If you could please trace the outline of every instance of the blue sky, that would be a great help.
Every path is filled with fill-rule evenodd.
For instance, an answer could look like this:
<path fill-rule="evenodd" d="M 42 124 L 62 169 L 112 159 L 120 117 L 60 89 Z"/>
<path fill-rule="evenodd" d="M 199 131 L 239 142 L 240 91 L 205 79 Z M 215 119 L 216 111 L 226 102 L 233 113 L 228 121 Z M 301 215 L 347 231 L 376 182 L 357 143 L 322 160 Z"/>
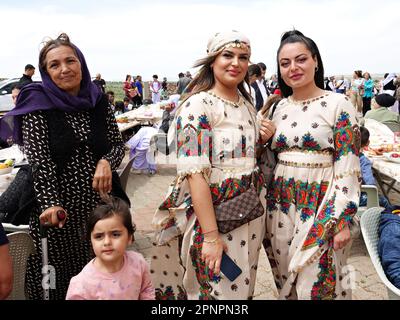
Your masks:
<path fill-rule="evenodd" d="M 47 0 L 31 1 L 0 0 L 1 41 L 0 58 L 0 78 L 20 76 L 26 63 L 33 63 L 36 67 L 41 43 L 46 37 L 55 37 L 61 32 L 66 32 L 85 55 L 91 74 L 100 72 L 105 80 L 123 81 L 126 74 L 141 74 L 146 81 L 154 74 L 174 80 L 179 72 L 189 70 L 195 61 L 204 56 L 208 37 L 219 30 L 238 29 L 248 36 L 252 43 L 252 62 L 266 62 L 268 75 L 276 72 L 275 58 L 281 34 L 295 27 L 314 40 L 319 47 L 327 74 L 350 74 L 357 68 L 371 73 L 400 72 L 400 38 L 398 34 L 398 13 L 400 9 L 400 0 L 357 0 L 353 1 L 337 0 L 313 1 L 308 0 L 250 1 L 239 0 L 221 1 L 180 0 L 156 1 L 119 0 L 115 1 L 87 0 L 51 1 Z"/>

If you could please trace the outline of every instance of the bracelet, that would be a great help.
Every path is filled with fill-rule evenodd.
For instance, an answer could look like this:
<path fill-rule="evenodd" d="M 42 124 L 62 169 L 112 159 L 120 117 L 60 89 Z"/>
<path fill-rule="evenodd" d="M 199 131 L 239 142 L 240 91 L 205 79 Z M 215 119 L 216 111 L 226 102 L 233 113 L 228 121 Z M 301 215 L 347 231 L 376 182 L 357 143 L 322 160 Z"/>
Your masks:
<path fill-rule="evenodd" d="M 208 241 L 204 239 L 203 240 L 204 243 L 212 244 L 216 244 L 214 243 L 218 242 L 219 238 L 218 237 L 210 241 Z"/>
<path fill-rule="evenodd" d="M 214 232 L 219 230 L 217 229 L 216 229 L 206 232 L 201 233 L 204 235 L 207 234 Z"/>

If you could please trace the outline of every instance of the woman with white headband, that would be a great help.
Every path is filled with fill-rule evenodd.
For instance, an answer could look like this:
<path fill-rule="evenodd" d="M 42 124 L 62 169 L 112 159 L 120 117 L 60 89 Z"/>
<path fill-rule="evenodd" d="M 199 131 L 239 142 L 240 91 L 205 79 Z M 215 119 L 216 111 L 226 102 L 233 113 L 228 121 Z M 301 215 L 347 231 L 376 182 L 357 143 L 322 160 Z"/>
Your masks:
<path fill-rule="evenodd" d="M 248 83 L 247 73 L 251 51 L 249 39 L 237 31 L 216 34 L 208 41 L 207 56 L 196 63 L 195 67 L 201 68 L 188 87 L 191 94 L 179 107 L 175 116 L 175 126 L 169 130 L 169 140 L 177 139 L 177 176 L 170 188 L 165 201 L 161 204 L 154 217 L 153 223 L 157 231 L 156 245 L 152 259 L 151 268 L 157 299 L 247 299 L 253 296 L 259 252 L 264 232 L 265 211 L 259 199 L 264 180 L 255 162 L 257 150 L 274 134 L 275 126 L 268 120 L 258 121 L 250 94 L 245 90 L 244 83 Z M 221 267 L 223 251 L 232 259 L 227 268 Z M 250 201 L 248 195 L 253 191 L 255 197 Z M 221 220 L 220 212 L 225 212 L 225 217 Z M 226 210 L 226 205 L 230 206 L 231 210 Z"/>

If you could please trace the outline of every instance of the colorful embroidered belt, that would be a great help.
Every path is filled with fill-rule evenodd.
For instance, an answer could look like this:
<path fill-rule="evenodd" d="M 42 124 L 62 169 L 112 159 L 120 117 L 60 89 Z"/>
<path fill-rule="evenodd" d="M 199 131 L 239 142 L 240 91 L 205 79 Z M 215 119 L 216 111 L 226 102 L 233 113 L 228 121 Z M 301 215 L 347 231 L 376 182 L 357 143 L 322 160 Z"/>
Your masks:
<path fill-rule="evenodd" d="M 286 166 L 304 168 L 327 168 L 333 166 L 333 158 L 330 152 L 306 152 L 295 150 L 297 151 L 285 151 L 278 154 L 278 164 Z"/>

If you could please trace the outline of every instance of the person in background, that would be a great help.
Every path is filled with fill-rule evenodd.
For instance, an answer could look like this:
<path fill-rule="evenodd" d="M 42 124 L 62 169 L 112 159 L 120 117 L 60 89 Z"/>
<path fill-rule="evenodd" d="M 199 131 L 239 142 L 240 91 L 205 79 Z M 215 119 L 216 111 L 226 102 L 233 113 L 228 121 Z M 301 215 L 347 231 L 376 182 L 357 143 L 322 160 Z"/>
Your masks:
<path fill-rule="evenodd" d="M 261 75 L 260 79 L 257 80 L 257 83 L 259 87 L 262 97 L 264 103 L 266 102 L 269 95 L 270 95 L 265 77 L 266 77 L 266 72 L 267 68 L 265 64 L 266 63 L 260 62 L 257 64 L 261 69 Z"/>
<path fill-rule="evenodd" d="M 129 99 L 129 101 L 133 101 L 134 97 L 138 94 L 138 91 L 136 87 L 132 87 L 132 83 L 131 80 L 132 78 L 130 74 L 126 75 L 126 79 L 124 83 L 123 84 L 123 90 L 125 94 L 125 97 Z"/>
<path fill-rule="evenodd" d="M 274 94 L 274 92 L 278 85 L 278 80 L 276 74 L 272 74 L 274 75 L 271 75 L 268 85 L 269 94 Z"/>
<path fill-rule="evenodd" d="M 394 132 L 400 132 L 400 115 L 388 109 L 395 103 L 395 98 L 388 94 L 384 93 L 376 95 L 371 101 L 371 105 L 372 109 L 365 114 L 364 119 L 373 119 L 384 124 L 390 128 Z"/>
<path fill-rule="evenodd" d="M 264 244 L 270 263 L 279 295 L 279 299 L 296 300 L 320 300 L 351 299 L 351 288 L 340 280 L 344 277 L 347 257 L 351 244 L 350 223 L 357 211 L 360 188 L 359 182 L 360 168 L 359 156 L 360 146 L 360 134 L 354 108 L 344 95 L 324 90 L 324 67 L 318 47 L 314 41 L 297 30 L 292 30 L 283 34 L 276 56 L 279 83 L 284 97 L 276 107 L 272 120 L 277 128 L 272 140 L 271 149 L 277 153 L 278 160 L 267 196 L 266 238 Z"/>
<path fill-rule="evenodd" d="M 142 255 L 126 248 L 133 243 L 134 237 L 135 227 L 132 222 L 132 217 L 128 206 L 125 201 L 115 197 L 111 197 L 99 205 L 89 216 L 87 226 L 87 237 L 90 239 L 95 257 L 83 269 L 80 273 L 71 279 L 66 298 L 66 300 L 154 300 L 154 289 L 151 282 L 149 266 Z"/>
<path fill-rule="evenodd" d="M 382 266 L 390 282 L 400 290 L 400 206 L 395 206 L 390 210 L 386 209 L 382 212 L 380 217 L 379 234 L 378 251 Z"/>
<path fill-rule="evenodd" d="M 47 40 L 39 54 L 39 66 L 42 82 L 24 86 L 18 96 L 16 107 L 0 119 L 0 132 L 3 137 L 13 136 L 14 142 L 23 147 L 33 174 L 34 204 L 29 219 L 29 232 L 34 242 L 36 253 L 29 256 L 26 275 L 27 296 L 34 300 L 43 298 L 42 275 L 42 257 L 40 225 L 48 225 L 49 264 L 56 270 L 55 289 L 50 288 L 50 299 L 64 300 L 71 277 L 77 274 L 91 260 L 90 242 L 84 240 L 83 235 L 89 213 L 96 207 L 102 197 L 106 197 L 110 192 L 129 201 L 120 184 L 116 172 L 124 156 L 124 145 L 114 116 L 106 97 L 92 81 L 83 53 L 71 41 L 66 33 L 62 33 L 55 39 Z M 59 221 L 58 211 L 65 211 L 67 218 Z M 12 119 L 13 127 L 8 126 Z"/>
<path fill-rule="evenodd" d="M 343 75 L 339 76 L 336 82 L 335 89 L 336 92 L 342 94 L 346 94 L 347 89 L 345 80 Z"/>
<path fill-rule="evenodd" d="M 355 70 L 353 74 L 353 78 L 351 83 L 350 98 L 351 102 L 355 108 L 357 113 L 360 114 L 362 113 L 362 98 L 364 90 L 363 83 L 364 83 L 364 79 L 362 77 L 362 71 L 358 70 Z"/>
<path fill-rule="evenodd" d="M 164 76 L 163 81 L 161 84 L 161 90 L 160 94 L 161 96 L 161 100 L 167 100 L 168 98 L 168 84 L 166 76 L 165 78 Z"/>
<path fill-rule="evenodd" d="M 384 75 L 384 79 L 382 81 L 381 93 L 384 93 L 394 96 L 394 95 L 396 88 L 395 81 L 397 77 L 395 73 L 387 73 Z"/>
<path fill-rule="evenodd" d="M 370 109 L 371 111 L 371 100 L 373 96 L 374 82 L 371 78 L 370 74 L 368 72 L 364 72 L 363 76 L 364 80 L 364 86 L 363 103 L 363 117 Z"/>
<path fill-rule="evenodd" d="M 13 275 L 12 258 L 9 251 L 9 242 L 5 232 L 2 224 L 0 222 L 0 300 L 4 300 L 8 297 L 12 290 L 13 284 Z"/>
<path fill-rule="evenodd" d="M 376 182 L 373 175 L 372 166 L 372 162 L 366 157 L 362 151 L 369 145 L 369 140 L 370 134 L 367 128 L 364 127 L 360 127 L 361 139 L 360 159 L 360 163 L 362 182 L 363 185 L 372 185 L 376 186 Z M 379 195 L 379 205 L 391 211 L 392 207 L 386 197 L 380 194 Z M 359 205 L 365 207 L 367 204 L 367 195 L 365 192 L 361 192 Z"/>
<path fill-rule="evenodd" d="M 101 78 L 101 74 L 99 73 L 97 73 L 95 79 L 94 78 L 93 83 L 97 85 L 101 90 L 104 94 L 105 92 L 106 83 L 105 80 Z"/>
<path fill-rule="evenodd" d="M 130 99 L 128 97 L 124 97 L 123 100 L 124 107 L 123 108 L 123 113 L 127 112 L 131 110 L 132 110 L 133 106 L 134 105 L 130 104 Z"/>
<path fill-rule="evenodd" d="M 112 110 L 115 111 L 115 96 L 114 92 L 110 90 L 111 91 L 107 91 L 106 93 L 108 100 L 108 102 Z"/>
<path fill-rule="evenodd" d="M 187 71 L 185 75 L 188 79 L 193 80 L 192 76 L 190 72 L 191 71 Z"/>
<path fill-rule="evenodd" d="M 249 66 L 248 70 L 250 87 L 251 87 L 251 93 L 253 100 L 253 102 L 257 111 L 257 112 L 263 107 L 264 103 L 263 97 L 260 88 L 258 84 L 258 80 L 261 80 L 262 75 L 261 70 L 261 69 L 258 64 L 253 64 Z"/>
<path fill-rule="evenodd" d="M 33 76 L 35 72 L 35 68 L 33 65 L 29 64 L 28 63 L 25 67 L 25 71 L 18 83 L 19 87 L 21 88 L 24 86 L 33 82 L 32 77 Z"/>
<path fill-rule="evenodd" d="M 159 102 L 160 102 L 160 96 L 161 98 L 160 92 L 161 88 L 161 84 L 158 80 L 158 75 L 153 75 L 153 80 L 149 85 L 150 91 L 152 95 L 152 102 L 155 104 Z"/>
<path fill-rule="evenodd" d="M 143 103 L 143 88 L 142 77 L 139 75 L 138 74 L 135 81 L 135 85 L 137 89 L 138 93 L 139 94 L 135 97 L 135 101 L 134 102 L 136 107 L 140 107 Z"/>
<path fill-rule="evenodd" d="M 177 83 L 177 88 L 176 93 L 180 95 L 186 93 L 186 89 L 191 80 L 189 79 L 191 78 L 186 77 L 184 73 L 180 72 L 178 75 L 179 79 Z"/>

